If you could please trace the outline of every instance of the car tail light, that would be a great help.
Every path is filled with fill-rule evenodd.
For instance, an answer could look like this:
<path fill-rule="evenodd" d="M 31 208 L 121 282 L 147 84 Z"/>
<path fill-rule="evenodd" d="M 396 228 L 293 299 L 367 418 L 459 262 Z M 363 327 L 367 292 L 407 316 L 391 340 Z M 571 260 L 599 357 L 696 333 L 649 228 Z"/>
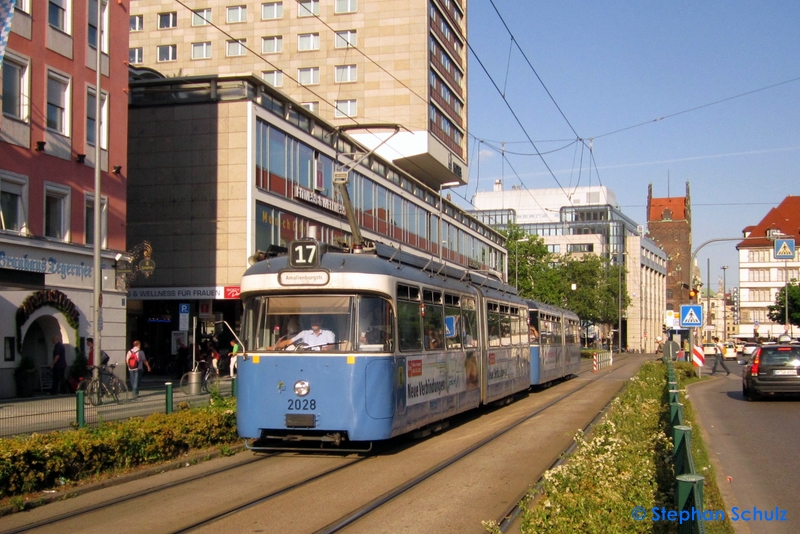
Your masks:
<path fill-rule="evenodd" d="M 750 371 L 751 376 L 757 376 L 760 362 L 760 359 L 761 349 L 758 349 L 755 353 Z"/>

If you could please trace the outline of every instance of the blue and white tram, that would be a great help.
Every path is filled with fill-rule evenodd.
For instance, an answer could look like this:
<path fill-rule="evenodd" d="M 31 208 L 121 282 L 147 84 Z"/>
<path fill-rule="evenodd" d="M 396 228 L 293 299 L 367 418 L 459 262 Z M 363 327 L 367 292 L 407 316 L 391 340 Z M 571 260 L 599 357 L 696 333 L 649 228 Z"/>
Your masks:
<path fill-rule="evenodd" d="M 237 432 L 255 450 L 283 448 L 300 441 L 326 443 L 351 448 L 437 425 L 446 418 L 488 403 L 504 402 L 508 397 L 530 387 L 530 365 L 526 304 L 511 287 L 490 276 L 456 267 L 437 265 L 432 269 L 421 259 L 377 243 L 373 252 L 355 253 L 337 249 L 308 238 L 291 242 L 287 254 L 267 258 L 248 269 L 241 282 L 241 295 L 244 303 L 241 335 L 247 357 L 238 364 Z M 320 327 L 327 331 L 324 345 L 313 346 L 309 332 Z M 322 325 L 312 325 L 312 317 Z"/>
<path fill-rule="evenodd" d="M 579 372 L 581 360 L 580 351 L 580 321 L 578 316 L 573 312 L 532 300 L 526 300 L 529 312 L 531 373 L 530 381 L 533 386 L 546 384 L 559 379 L 571 376 Z"/>

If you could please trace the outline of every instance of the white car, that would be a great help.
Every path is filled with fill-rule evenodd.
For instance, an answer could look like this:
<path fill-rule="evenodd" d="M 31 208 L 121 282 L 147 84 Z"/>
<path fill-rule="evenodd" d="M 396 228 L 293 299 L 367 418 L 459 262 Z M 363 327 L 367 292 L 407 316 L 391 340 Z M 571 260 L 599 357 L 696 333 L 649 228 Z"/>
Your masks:
<path fill-rule="evenodd" d="M 705 356 L 714 356 L 716 353 L 716 345 L 713 343 L 708 342 L 710 343 L 703 343 L 703 352 Z"/>
<path fill-rule="evenodd" d="M 726 360 L 731 359 L 736 359 L 737 355 L 736 347 L 734 343 L 730 341 L 724 343 L 725 350 L 722 357 Z"/>

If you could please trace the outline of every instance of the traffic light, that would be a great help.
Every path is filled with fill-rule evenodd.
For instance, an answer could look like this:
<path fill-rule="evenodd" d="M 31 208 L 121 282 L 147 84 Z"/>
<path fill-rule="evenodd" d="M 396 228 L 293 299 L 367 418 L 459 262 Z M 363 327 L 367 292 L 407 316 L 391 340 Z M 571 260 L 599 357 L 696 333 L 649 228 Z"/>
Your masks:
<path fill-rule="evenodd" d="M 691 288 L 689 291 L 689 296 L 692 300 L 693 299 L 698 295 L 698 290 L 695 288 Z"/>

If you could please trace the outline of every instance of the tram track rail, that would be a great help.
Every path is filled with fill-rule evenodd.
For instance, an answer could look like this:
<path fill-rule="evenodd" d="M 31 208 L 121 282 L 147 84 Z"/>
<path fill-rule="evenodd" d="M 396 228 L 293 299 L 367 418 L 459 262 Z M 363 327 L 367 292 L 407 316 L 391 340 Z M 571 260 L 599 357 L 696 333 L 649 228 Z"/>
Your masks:
<path fill-rule="evenodd" d="M 367 503 L 361 507 L 314 532 L 314 534 L 332 534 L 341 531 L 351 524 L 371 513 L 390 501 L 422 483 L 455 464 L 459 461 L 485 446 L 556 405 L 560 404 L 585 388 L 590 386 L 604 374 L 586 382 L 577 388 L 562 395 L 489 435 L 467 448 L 434 466 L 403 484 L 399 485 Z M 526 492 L 523 492 L 514 507 L 502 517 L 511 516 Z M 595 417 L 590 425 L 596 423 L 605 412 L 605 408 Z M 632 363 L 627 361 L 623 366 L 612 368 L 612 372 L 619 370 Z"/>
<path fill-rule="evenodd" d="M 519 417 L 471 445 L 444 459 L 427 469 L 383 492 L 373 499 L 330 522 L 322 528 L 313 531 L 317 534 L 339 532 L 452 466 L 533 418 L 566 401 L 598 380 L 624 368 L 631 363 L 623 356 L 614 363 L 620 363 L 575 388 L 562 394 L 523 416 Z M 291 453 L 272 453 L 258 455 L 234 466 L 223 466 L 201 473 L 111 499 L 108 499 L 20 527 L 1 531 L 0 534 L 14 534 L 38 529 L 83 517 L 90 517 L 93 512 L 113 506 L 129 506 L 139 499 L 205 479 L 212 481 L 214 476 L 235 469 L 248 469 L 258 462 L 277 457 L 298 456 Z M 354 458 L 343 456 L 345 462 L 281 487 L 275 488 L 211 514 L 199 517 L 194 521 L 169 530 L 169 532 L 191 532 L 201 530 L 244 512 L 270 500 L 287 495 L 313 483 L 335 475 L 381 453 L 380 450 Z M 510 525 L 516 515 L 515 507 L 504 514 L 500 525 Z M 585 378 L 594 374 L 590 370 L 578 372 L 578 377 Z M 605 412 L 605 407 L 587 427 L 596 423 Z M 525 496 L 523 491 L 517 503 Z M 326 456 L 334 456 L 328 450 Z"/>

